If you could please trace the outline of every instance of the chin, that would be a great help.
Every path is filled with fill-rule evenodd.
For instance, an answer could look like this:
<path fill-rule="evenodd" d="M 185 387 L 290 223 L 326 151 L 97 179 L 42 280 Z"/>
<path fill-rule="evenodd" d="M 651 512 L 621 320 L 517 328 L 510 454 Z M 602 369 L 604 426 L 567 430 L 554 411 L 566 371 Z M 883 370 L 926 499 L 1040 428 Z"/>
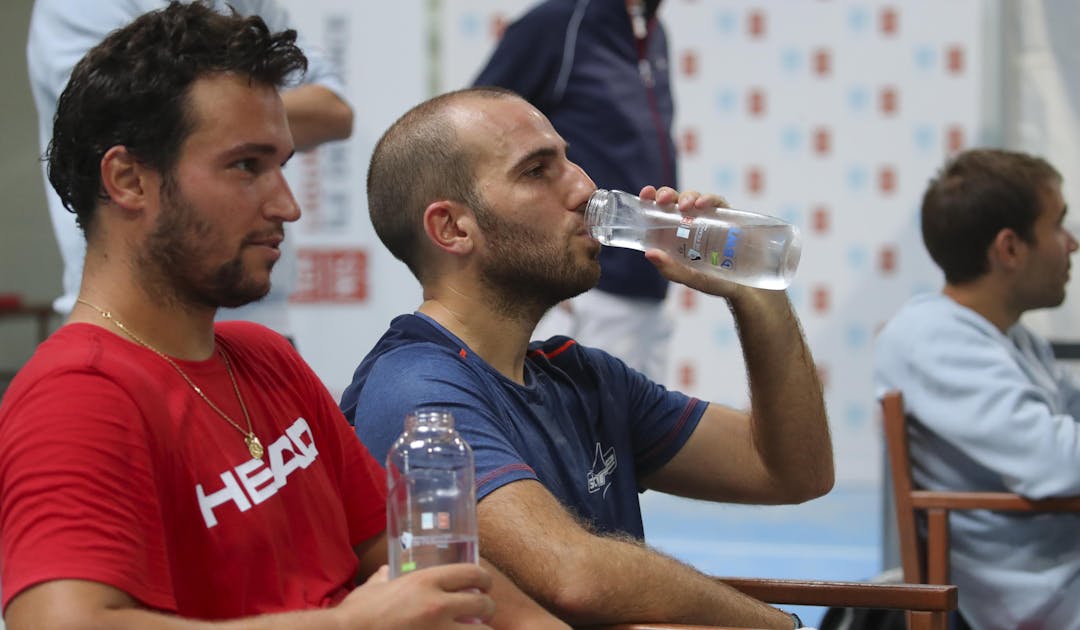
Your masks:
<path fill-rule="evenodd" d="M 264 298 L 270 292 L 270 285 L 268 282 L 260 285 L 247 285 L 234 287 L 222 292 L 218 301 L 219 307 L 224 308 L 236 308 L 256 302 Z"/>

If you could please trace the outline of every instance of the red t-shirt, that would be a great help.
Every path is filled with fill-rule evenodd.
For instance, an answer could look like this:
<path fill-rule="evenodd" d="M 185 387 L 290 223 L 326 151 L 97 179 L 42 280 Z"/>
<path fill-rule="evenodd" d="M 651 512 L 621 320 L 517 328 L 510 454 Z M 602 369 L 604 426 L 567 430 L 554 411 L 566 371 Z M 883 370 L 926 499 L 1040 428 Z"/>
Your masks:
<path fill-rule="evenodd" d="M 105 329 L 87 324 L 69 324 L 50 336 L 12 382 L 0 406 L 0 554 L 3 606 L 27 587 L 49 580 L 73 578 L 102 582 L 124 591 L 147 606 L 192 618 L 217 619 L 333 605 L 351 589 L 358 562 L 351 548 L 385 530 L 385 474 L 354 435 L 330 394 L 290 345 L 277 334 L 251 323 L 229 322 L 216 325 L 217 343 L 229 356 L 255 432 L 267 451 L 261 460 L 252 460 L 241 434 L 208 406 L 163 358 Z M 247 425 L 221 358 L 216 354 L 207 361 L 176 361 L 209 398 L 242 427 Z"/>

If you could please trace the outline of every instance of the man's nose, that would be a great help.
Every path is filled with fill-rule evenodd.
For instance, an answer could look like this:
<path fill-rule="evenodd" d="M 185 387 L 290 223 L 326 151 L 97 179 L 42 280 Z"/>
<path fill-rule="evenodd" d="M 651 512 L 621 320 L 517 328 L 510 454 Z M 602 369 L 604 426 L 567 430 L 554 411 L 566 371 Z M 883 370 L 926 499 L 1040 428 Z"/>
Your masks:
<path fill-rule="evenodd" d="M 265 212 L 269 218 L 275 218 L 287 222 L 293 222 L 299 219 L 301 215 L 301 210 L 281 169 L 277 169 L 273 176 L 274 177 L 268 199 L 265 205 Z"/>
<path fill-rule="evenodd" d="M 574 179 L 572 191 L 572 196 L 570 207 L 575 210 L 585 204 L 597 187 L 593 181 L 585 172 L 581 167 L 572 162 L 571 175 Z"/>

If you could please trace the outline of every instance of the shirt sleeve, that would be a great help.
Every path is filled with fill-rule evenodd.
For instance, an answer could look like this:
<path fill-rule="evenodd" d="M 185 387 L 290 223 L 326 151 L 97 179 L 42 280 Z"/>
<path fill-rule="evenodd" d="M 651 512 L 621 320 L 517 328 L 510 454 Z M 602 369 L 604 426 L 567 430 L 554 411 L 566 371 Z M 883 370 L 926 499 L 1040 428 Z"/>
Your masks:
<path fill-rule="evenodd" d="M 485 398 L 477 376 L 463 359 L 446 348 L 430 344 L 413 344 L 393 351 L 381 357 L 371 371 L 358 397 L 354 419 L 357 434 L 371 452 L 380 462 L 384 462 L 391 447 L 403 431 L 404 417 L 418 407 L 429 406 L 447 409 L 452 413 L 456 430 L 472 449 L 475 463 L 478 500 L 505 484 L 522 479 L 537 479 L 536 474 L 509 440 L 502 429 L 503 421 L 495 416 L 494 411 L 499 406 Z"/>
<path fill-rule="evenodd" d="M 654 472 L 671 460 L 685 444 L 697 426 L 709 402 L 668 389 L 628 366 L 621 360 L 595 348 L 584 348 L 601 376 L 598 388 L 613 395 L 615 401 L 625 401 L 625 412 L 635 454 L 635 466 L 639 478 Z"/>
<path fill-rule="evenodd" d="M 998 474 L 1007 490 L 1034 498 L 1080 493 L 1080 426 L 1068 410 L 1059 407 L 1053 391 L 1052 367 L 1032 361 L 1032 368 L 1046 370 L 1047 383 L 1040 385 L 1021 366 L 1006 344 L 987 337 L 988 333 L 970 325 L 952 325 L 919 334 L 906 335 L 879 349 L 879 354 L 891 357 L 888 361 L 879 360 L 879 372 L 884 364 L 890 372 L 898 370 L 905 375 L 901 380 L 906 410 L 947 442 L 962 446 L 963 453 L 981 466 Z M 905 346 L 902 351 L 895 347 L 899 341 Z M 885 378 L 884 383 L 895 382 L 896 378 Z"/>
<path fill-rule="evenodd" d="M 340 448 L 339 458 L 342 463 L 339 484 L 349 529 L 350 545 L 355 546 L 383 532 L 386 528 L 386 505 L 387 495 L 385 471 L 359 439 L 346 420 L 330 394 L 319 384 L 323 400 L 321 406 L 329 421 L 336 438 L 333 442 Z"/>
<path fill-rule="evenodd" d="M 82 579 L 103 583 L 120 589 L 149 607 L 175 611 L 176 604 L 170 583 L 161 514 L 156 503 L 159 493 L 154 482 L 145 424 L 134 402 L 120 387 L 91 370 L 50 376 L 21 394 L 0 417 L 0 444 L 5 449 L 0 465 L 0 549 L 2 553 L 3 607 L 29 586 L 56 579 Z"/>

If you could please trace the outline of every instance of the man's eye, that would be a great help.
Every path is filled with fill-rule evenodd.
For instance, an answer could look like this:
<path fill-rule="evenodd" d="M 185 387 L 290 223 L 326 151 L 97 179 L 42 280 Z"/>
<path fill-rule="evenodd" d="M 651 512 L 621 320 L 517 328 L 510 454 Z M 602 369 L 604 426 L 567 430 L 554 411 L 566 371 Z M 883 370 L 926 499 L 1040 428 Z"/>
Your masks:
<path fill-rule="evenodd" d="M 539 178 L 543 176 L 546 170 L 546 165 L 542 164 L 539 164 L 525 172 L 527 176 L 535 178 Z"/>
<path fill-rule="evenodd" d="M 244 171 L 249 172 L 255 172 L 257 169 L 257 160 L 248 158 L 250 159 L 241 159 L 234 163 L 234 168 Z"/>

